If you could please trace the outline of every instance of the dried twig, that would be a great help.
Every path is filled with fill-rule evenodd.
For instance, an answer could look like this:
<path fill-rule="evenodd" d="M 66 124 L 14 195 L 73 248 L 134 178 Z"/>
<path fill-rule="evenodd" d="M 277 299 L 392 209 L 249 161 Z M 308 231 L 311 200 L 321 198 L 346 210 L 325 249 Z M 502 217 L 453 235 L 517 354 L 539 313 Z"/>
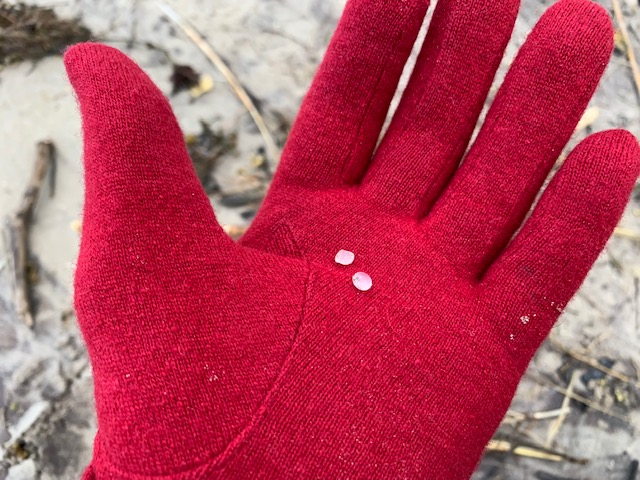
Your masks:
<path fill-rule="evenodd" d="M 232 88 L 236 95 L 245 107 L 251 116 L 260 132 L 265 142 L 267 150 L 272 160 L 277 163 L 280 155 L 279 150 L 267 125 L 258 109 L 244 87 L 222 58 L 206 41 L 198 31 L 169 6 L 159 1 L 157 5 L 169 19 L 175 23 L 196 45 L 207 58 L 220 72 L 225 78 Z"/>
<path fill-rule="evenodd" d="M 29 182 L 24 192 L 20 206 L 14 214 L 7 221 L 10 248 L 14 262 L 13 266 L 15 285 L 15 300 L 17 313 L 28 326 L 33 326 L 33 315 L 28 271 L 29 263 L 29 231 L 34 209 L 48 169 L 53 164 L 55 152 L 54 145 L 49 141 L 38 142 L 37 149 L 37 159 Z"/>
<path fill-rule="evenodd" d="M 617 24 L 618 24 L 621 36 L 626 46 L 626 52 L 631 68 L 634 82 L 640 99 L 640 68 L 637 62 L 626 23 L 624 18 L 619 0 L 612 0 L 612 3 Z"/>

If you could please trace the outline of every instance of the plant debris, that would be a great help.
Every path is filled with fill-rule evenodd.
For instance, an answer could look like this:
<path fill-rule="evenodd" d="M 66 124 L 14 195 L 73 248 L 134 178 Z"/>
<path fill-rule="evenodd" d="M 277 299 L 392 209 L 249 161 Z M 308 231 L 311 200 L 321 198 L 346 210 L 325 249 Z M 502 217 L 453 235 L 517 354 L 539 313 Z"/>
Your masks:
<path fill-rule="evenodd" d="M 266 185 L 253 188 L 235 192 L 227 192 L 222 195 L 220 199 L 221 204 L 227 207 L 241 207 L 253 204 L 260 204 L 266 194 Z"/>
<path fill-rule="evenodd" d="M 249 221 L 253 219 L 257 214 L 257 210 L 255 209 L 249 209 L 241 212 L 240 213 L 240 217 L 244 220 Z"/>
<path fill-rule="evenodd" d="M 200 76 L 193 68 L 187 65 L 183 65 L 173 64 L 173 71 L 170 78 L 172 85 L 171 95 L 174 95 L 182 91 L 188 90 L 198 85 Z"/>
<path fill-rule="evenodd" d="M 614 16 L 619 28 L 617 32 L 618 38 L 616 43 L 619 47 L 626 54 L 631 70 L 633 80 L 636 87 L 638 97 L 640 100 L 640 67 L 636 58 L 628 28 L 623 14 L 621 5 L 619 0 L 612 0 L 612 4 L 614 12 Z"/>
<path fill-rule="evenodd" d="M 554 451 L 550 449 L 536 446 L 529 445 L 522 443 L 515 443 L 509 440 L 497 439 L 490 440 L 485 449 L 486 452 L 497 453 L 511 453 L 515 455 L 553 462 L 569 462 L 583 465 L 588 463 L 588 459 L 575 458 L 560 452 Z"/>
<path fill-rule="evenodd" d="M 174 64 L 172 75 L 169 77 L 172 84 L 172 90 L 171 95 L 175 95 L 182 91 L 188 91 L 192 99 L 196 99 L 213 89 L 215 85 L 213 78 L 207 74 L 200 74 L 191 67 L 187 65 Z"/>
<path fill-rule="evenodd" d="M 214 66 L 225 78 L 229 85 L 252 118 L 264 140 L 266 149 L 271 161 L 278 163 L 280 158 L 280 150 L 276 144 L 272 134 L 263 117 L 258 106 L 255 103 L 252 97 L 248 93 L 246 88 L 240 81 L 219 53 L 206 41 L 202 35 L 181 16 L 169 6 L 159 1 L 158 6 L 169 19 L 180 28 L 185 35 L 193 42 Z"/>
<path fill-rule="evenodd" d="M 576 131 L 579 132 L 586 129 L 590 128 L 596 122 L 600 115 L 600 111 L 599 107 L 595 106 L 587 109 L 576 127 Z"/>
<path fill-rule="evenodd" d="M 0 2 L 0 63 L 6 65 L 27 60 L 39 60 L 50 55 L 61 54 L 62 50 L 71 44 L 89 40 L 91 36 L 90 30 L 81 24 L 78 19 L 67 20 L 58 18 L 53 9 L 19 3 L 11 6 L 5 2 Z"/>
<path fill-rule="evenodd" d="M 248 228 L 244 226 L 232 225 L 223 225 L 223 229 L 229 236 L 235 240 L 237 240 L 246 232 Z"/>
<path fill-rule="evenodd" d="M 198 84 L 189 89 L 189 93 L 193 100 L 198 98 L 213 89 L 215 85 L 214 79 L 210 75 L 204 74 L 199 77 Z"/>
<path fill-rule="evenodd" d="M 267 180 L 271 180 L 273 178 L 273 174 L 267 161 L 266 156 L 266 152 L 264 147 L 259 147 L 255 154 L 253 156 L 251 160 L 252 166 L 259 171 L 263 173 Z"/>
<path fill-rule="evenodd" d="M 15 300 L 17 312 L 27 326 L 34 325 L 32 302 L 31 286 L 37 279 L 37 273 L 30 259 L 29 232 L 35 206 L 47 172 L 55 162 L 55 146 L 49 141 L 38 142 L 37 149 L 37 158 L 31 178 L 24 192 L 21 203 L 15 214 L 6 221 L 8 233 L 10 251 L 13 257 L 13 266 L 15 286 Z"/>
<path fill-rule="evenodd" d="M 235 150 L 237 142 L 237 138 L 236 133 L 226 134 L 220 130 L 214 132 L 207 123 L 201 121 L 201 132 L 196 135 L 187 135 L 185 139 L 189 154 L 194 165 L 198 177 L 207 194 L 211 194 L 219 192 L 220 188 L 212 174 L 216 167 L 220 158 L 226 154 Z"/>
<path fill-rule="evenodd" d="M 277 145 L 280 149 L 284 148 L 285 144 L 290 132 L 292 125 L 292 121 L 281 113 L 270 109 L 270 115 L 272 118 L 275 125 L 273 128 L 273 135 L 275 139 Z"/>
<path fill-rule="evenodd" d="M 586 385 L 593 380 L 601 380 L 606 378 L 607 374 L 600 368 L 590 367 L 586 372 L 581 375 L 580 379 L 583 384 Z M 607 369 L 611 369 L 615 364 L 615 360 L 604 357 L 595 359 L 603 367 Z"/>

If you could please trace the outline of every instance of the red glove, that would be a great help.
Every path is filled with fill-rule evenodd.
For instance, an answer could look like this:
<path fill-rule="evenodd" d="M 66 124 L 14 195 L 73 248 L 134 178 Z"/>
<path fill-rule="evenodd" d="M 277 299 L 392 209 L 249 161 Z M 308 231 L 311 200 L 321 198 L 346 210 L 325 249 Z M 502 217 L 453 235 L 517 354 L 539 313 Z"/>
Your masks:
<path fill-rule="evenodd" d="M 93 461 L 85 478 L 108 479 L 397 479 L 461 479 L 469 476 L 505 412 L 532 355 L 582 281 L 618 221 L 640 167 L 640 152 L 634 137 L 621 130 L 590 136 L 570 155 L 519 232 L 511 241 L 587 104 L 611 54 L 613 33 L 607 13 L 587 0 L 562 0 L 547 12 L 520 51 L 464 163 L 457 171 L 513 27 L 518 1 L 440 1 L 417 66 L 389 130 L 375 154 L 374 149 L 389 103 L 426 11 L 427 0 L 351 0 L 297 120 L 269 195 L 252 228 L 237 245 L 223 233 L 197 180 L 169 104 L 147 76 L 124 55 L 108 47 L 87 43 L 70 49 L 64 59 L 79 100 L 84 124 L 86 187 L 83 234 L 76 276 L 76 307 L 93 366 L 99 426 Z M 369 292 L 354 288 L 352 274 L 365 271 L 374 281 Z M 333 258 L 341 248 L 356 253 L 353 265 L 337 265 Z"/>

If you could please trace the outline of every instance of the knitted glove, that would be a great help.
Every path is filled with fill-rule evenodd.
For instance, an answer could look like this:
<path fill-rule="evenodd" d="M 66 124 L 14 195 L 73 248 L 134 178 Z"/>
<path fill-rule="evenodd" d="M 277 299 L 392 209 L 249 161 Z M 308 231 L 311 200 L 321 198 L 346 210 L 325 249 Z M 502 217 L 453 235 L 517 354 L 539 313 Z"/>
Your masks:
<path fill-rule="evenodd" d="M 427 0 L 351 0 L 297 119 L 270 192 L 251 230 L 236 244 L 222 230 L 195 175 L 177 123 L 164 96 L 132 61 L 110 47 L 87 43 L 69 49 L 64 57 L 83 117 L 86 197 L 75 287 L 76 308 L 93 367 L 99 428 L 87 479 L 467 479 L 504 414 L 528 362 L 587 273 L 618 221 L 640 168 L 640 152 L 634 137 L 621 130 L 589 136 L 566 160 L 527 219 L 523 220 L 586 107 L 611 54 L 613 33 L 608 16 L 600 7 L 586 0 L 562 0 L 548 10 L 521 49 L 495 99 L 478 136 L 460 166 L 517 15 L 517 1 L 440 0 L 408 87 L 381 145 L 376 145 L 392 96 L 427 9 Z M 360 270 L 370 276 L 374 285 L 366 292 L 355 287 L 351 277 Z M 341 248 L 356 253 L 352 265 L 338 265 L 333 259 Z"/>

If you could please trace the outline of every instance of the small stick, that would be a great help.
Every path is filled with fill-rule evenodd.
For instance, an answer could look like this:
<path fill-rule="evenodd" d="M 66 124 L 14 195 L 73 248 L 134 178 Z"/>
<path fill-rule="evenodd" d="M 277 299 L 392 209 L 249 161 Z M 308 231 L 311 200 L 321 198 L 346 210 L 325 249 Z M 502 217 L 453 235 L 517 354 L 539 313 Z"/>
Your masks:
<path fill-rule="evenodd" d="M 640 99 L 640 68 L 638 65 L 633 48 L 628 30 L 624 18 L 619 0 L 612 0 L 613 7 L 615 15 L 620 31 L 623 40 L 626 45 L 626 52 L 631 68 L 637 92 Z"/>
<path fill-rule="evenodd" d="M 31 177 L 23 194 L 21 203 L 14 215 L 7 220 L 10 246 L 14 261 L 15 301 L 17 312 L 27 326 L 32 327 L 34 322 L 31 298 L 30 284 L 28 276 L 29 248 L 29 230 L 38 196 L 48 169 L 54 160 L 55 150 L 53 143 L 49 141 L 42 141 L 37 144 L 37 159 Z"/>
<path fill-rule="evenodd" d="M 236 76 L 226 64 L 222 58 L 206 41 L 198 31 L 169 6 L 161 2 L 155 3 L 161 11 L 183 31 L 196 45 L 212 64 L 216 67 L 229 83 L 238 98 L 250 114 L 261 134 L 265 142 L 267 150 L 273 161 L 277 163 L 280 155 L 279 150 L 261 114 L 246 90 Z"/>

